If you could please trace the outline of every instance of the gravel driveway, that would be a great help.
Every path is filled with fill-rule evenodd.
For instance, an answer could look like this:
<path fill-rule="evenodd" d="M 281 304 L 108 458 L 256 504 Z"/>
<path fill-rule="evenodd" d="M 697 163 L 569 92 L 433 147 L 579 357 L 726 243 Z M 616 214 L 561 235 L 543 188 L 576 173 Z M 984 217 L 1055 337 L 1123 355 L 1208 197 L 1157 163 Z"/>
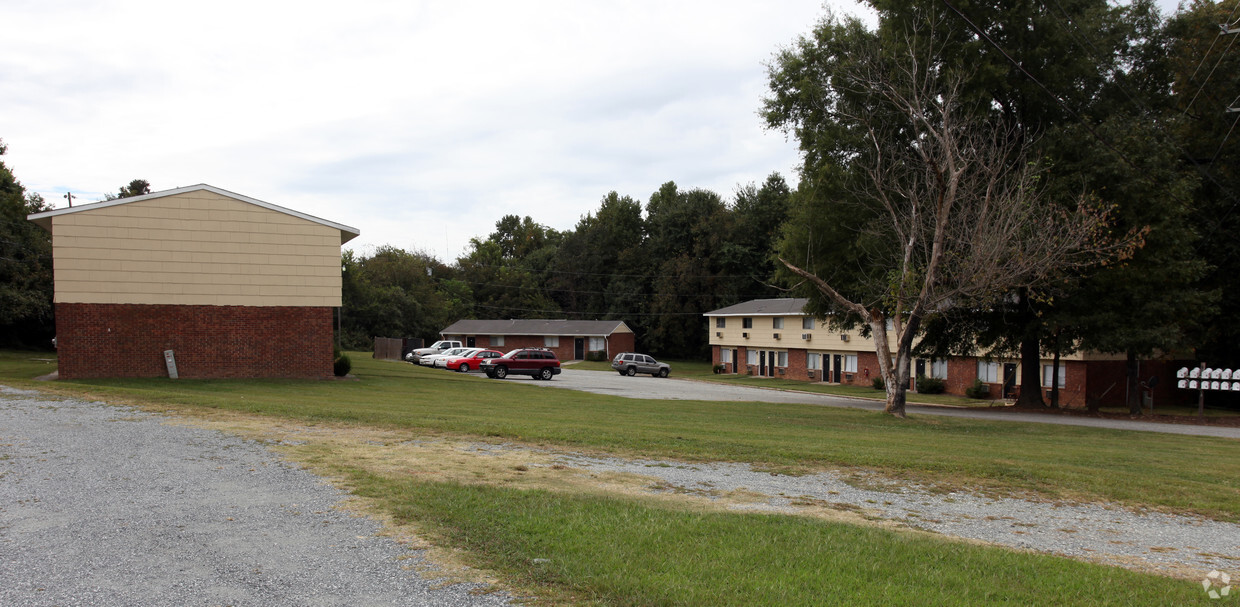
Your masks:
<path fill-rule="evenodd" d="M 73 400 L 59 400 L 0 386 L 0 605 L 126 605 L 391 605 L 464 606 L 509 604 L 506 595 L 480 593 L 477 585 L 457 584 L 442 587 L 418 573 L 422 555 L 378 535 L 379 524 L 335 509 L 346 496 L 315 476 L 282 463 L 262 445 L 214 431 L 166 424 L 163 418 L 126 408 Z"/>

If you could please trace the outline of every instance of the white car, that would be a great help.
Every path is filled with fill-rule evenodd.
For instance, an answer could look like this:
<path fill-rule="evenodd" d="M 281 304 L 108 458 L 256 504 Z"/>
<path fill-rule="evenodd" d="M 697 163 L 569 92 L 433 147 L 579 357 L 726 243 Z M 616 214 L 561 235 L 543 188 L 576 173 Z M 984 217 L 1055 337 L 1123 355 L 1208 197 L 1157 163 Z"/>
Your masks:
<path fill-rule="evenodd" d="M 447 369 L 447 363 L 455 359 L 464 357 L 466 358 L 471 357 L 483 349 L 481 348 L 463 348 L 460 352 L 454 353 L 445 352 L 444 354 L 435 357 L 432 364 L 433 368 L 440 368 Z"/>
<path fill-rule="evenodd" d="M 436 366 L 436 361 L 442 358 L 460 355 L 461 354 L 470 348 L 457 347 L 445 351 L 439 354 L 431 354 L 419 357 L 418 365 L 434 367 Z"/>
<path fill-rule="evenodd" d="M 436 342 L 430 346 L 413 350 L 406 355 L 406 360 L 415 364 L 419 364 L 421 356 L 440 354 L 452 348 L 458 348 L 462 347 L 462 342 L 453 340 L 442 340 Z"/>

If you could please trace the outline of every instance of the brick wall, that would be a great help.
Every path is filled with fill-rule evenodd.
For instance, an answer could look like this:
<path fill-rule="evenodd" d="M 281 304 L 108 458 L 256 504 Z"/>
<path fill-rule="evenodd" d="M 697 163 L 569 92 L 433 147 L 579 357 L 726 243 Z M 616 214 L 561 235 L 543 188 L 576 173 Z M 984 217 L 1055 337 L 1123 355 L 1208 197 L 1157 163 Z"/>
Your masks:
<path fill-rule="evenodd" d="M 575 359 L 575 336 L 559 336 L 559 346 L 547 348 L 544 336 L 505 336 L 503 346 L 491 346 L 491 335 L 480 335 L 475 337 L 475 347 L 495 349 L 505 353 L 514 349 L 523 348 L 546 348 L 552 350 L 560 361 L 571 361 Z M 634 351 L 634 333 L 616 333 L 606 339 L 607 356 L 609 360 L 619 353 Z M 450 339 L 457 339 L 466 344 L 468 336 L 454 336 L 444 337 Z M 584 345 L 585 355 L 589 353 L 589 338 L 586 336 Z"/>
<path fill-rule="evenodd" d="M 234 378 L 255 377 L 324 378 L 332 376 L 333 315 L 331 307 L 276 307 L 59 303 L 55 305 L 60 379 L 119 377 L 167 377 L 164 350 L 173 350 L 180 378 Z"/>

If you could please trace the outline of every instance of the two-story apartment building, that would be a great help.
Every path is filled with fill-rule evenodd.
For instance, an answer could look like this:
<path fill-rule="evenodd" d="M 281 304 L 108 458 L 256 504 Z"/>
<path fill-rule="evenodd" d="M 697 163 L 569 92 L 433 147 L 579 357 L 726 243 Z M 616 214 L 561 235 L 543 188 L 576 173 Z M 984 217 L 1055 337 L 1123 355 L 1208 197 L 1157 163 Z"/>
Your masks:
<path fill-rule="evenodd" d="M 722 366 L 724 372 L 807 381 L 868 386 L 880 374 L 873 341 L 857 332 L 831 329 L 824 320 L 805 313 L 806 299 L 784 298 L 748 301 L 705 313 L 708 323 L 713 364 Z M 1083 407 L 1090 398 L 1106 404 L 1125 403 L 1125 368 L 1123 358 L 1087 352 L 1063 356 L 1057 372 L 1062 406 Z M 943 380 L 948 393 L 961 395 L 979 379 L 988 386 L 991 398 L 1014 398 L 1020 389 L 1019 360 L 978 357 L 951 357 L 939 359 L 914 359 L 910 389 L 915 389 L 915 377 L 926 376 Z M 1049 393 L 1052 386 L 1053 365 L 1050 359 L 1040 361 L 1041 389 Z M 1166 362 L 1145 363 L 1151 375 L 1171 372 Z M 1160 382 L 1164 386 L 1173 384 L 1173 375 Z M 891 339 L 890 347 L 894 352 L 895 342 Z"/>

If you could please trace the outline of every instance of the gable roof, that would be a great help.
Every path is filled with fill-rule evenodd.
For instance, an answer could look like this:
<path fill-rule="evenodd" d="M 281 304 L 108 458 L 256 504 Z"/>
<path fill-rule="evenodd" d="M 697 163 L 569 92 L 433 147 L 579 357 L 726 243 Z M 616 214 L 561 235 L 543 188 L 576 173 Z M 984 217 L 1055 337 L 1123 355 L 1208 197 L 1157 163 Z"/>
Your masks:
<path fill-rule="evenodd" d="M 617 332 L 628 333 L 632 332 L 623 321 L 615 320 L 592 321 L 586 320 L 513 319 L 507 320 L 485 320 L 468 319 L 457 321 L 440 332 L 441 335 L 531 335 L 578 336 L 606 336 Z"/>
<path fill-rule="evenodd" d="M 803 309 L 809 300 L 805 298 L 780 298 L 776 299 L 758 299 L 740 303 L 702 314 L 704 316 L 792 316 L 805 315 Z"/>
<path fill-rule="evenodd" d="M 142 195 L 122 198 L 31 214 L 26 218 L 51 232 L 52 218 L 57 216 L 89 211 L 198 191 L 207 191 L 243 202 L 340 230 L 342 244 L 359 235 L 360 231 L 356 228 L 330 221 L 205 184 L 189 186 Z"/>

